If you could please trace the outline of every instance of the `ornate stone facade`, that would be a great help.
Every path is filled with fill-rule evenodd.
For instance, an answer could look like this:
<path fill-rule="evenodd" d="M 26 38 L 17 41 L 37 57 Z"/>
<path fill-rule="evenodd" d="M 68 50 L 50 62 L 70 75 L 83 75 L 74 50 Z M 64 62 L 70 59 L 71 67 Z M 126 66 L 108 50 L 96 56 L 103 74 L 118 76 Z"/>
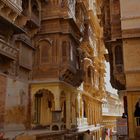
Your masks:
<path fill-rule="evenodd" d="M 120 98 L 118 94 L 110 93 L 111 92 L 106 92 L 106 96 L 107 97 L 103 98 L 102 111 L 102 115 L 103 119 L 102 123 L 104 126 L 104 130 L 106 130 L 106 132 L 109 132 L 108 135 L 109 138 L 112 139 L 116 137 L 117 137 L 117 122 L 118 118 L 121 118 L 124 111 L 123 100 L 122 98 L 120 101 Z M 106 135 L 107 137 L 107 134 Z"/>
<path fill-rule="evenodd" d="M 137 136 L 137 132 L 140 131 L 139 125 L 137 125 L 136 120 L 137 120 L 134 115 L 134 113 L 136 109 L 136 105 L 140 96 L 140 66 L 139 51 L 140 53 L 139 43 L 140 31 L 139 33 L 140 27 L 139 25 L 140 21 L 140 16 L 139 12 L 140 6 L 140 2 L 136 0 L 132 1 L 118 0 L 119 1 L 104 0 L 104 2 L 102 6 L 102 23 L 104 26 L 104 32 L 106 48 L 108 49 L 109 53 L 109 59 L 111 66 L 111 82 L 113 86 L 114 87 L 120 90 L 120 92 L 118 92 L 124 96 L 125 114 L 129 115 L 128 116 L 129 136 L 130 139 L 133 139 L 137 137 L 139 138 L 139 133 Z"/>
<path fill-rule="evenodd" d="M 101 1 L 87 0 L 82 1 L 78 0 L 24 0 L 20 1 L 12 0 L 0 0 L 0 82 L 4 86 L 0 86 L 0 93 L 3 100 L 0 100 L 0 109 L 2 116 L 0 113 L 0 131 L 5 131 L 5 137 L 12 137 L 9 133 L 11 130 L 14 132 L 13 137 L 20 139 L 77 139 L 81 140 L 91 136 L 97 140 L 101 138 L 102 129 L 101 128 L 102 116 L 101 111 L 102 103 L 102 99 L 105 95 L 104 80 L 105 67 L 104 64 L 104 54 L 103 31 L 99 20 Z M 21 137 L 17 136 L 21 134 L 16 131 L 25 132 Z M 53 137 L 51 131 L 54 131 Z M 29 130 L 27 135 L 27 130 Z"/>

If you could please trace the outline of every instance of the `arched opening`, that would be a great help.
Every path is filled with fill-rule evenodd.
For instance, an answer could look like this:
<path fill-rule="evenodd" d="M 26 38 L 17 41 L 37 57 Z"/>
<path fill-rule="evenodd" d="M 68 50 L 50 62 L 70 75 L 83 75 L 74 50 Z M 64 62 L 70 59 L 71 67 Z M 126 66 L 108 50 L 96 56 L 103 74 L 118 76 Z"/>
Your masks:
<path fill-rule="evenodd" d="M 22 11 L 23 15 L 27 16 L 29 11 L 29 0 L 23 0 L 22 3 Z"/>
<path fill-rule="evenodd" d="M 86 102 L 87 101 L 83 100 L 83 109 L 84 113 L 83 111 L 84 118 L 87 118 L 87 107 Z"/>
<path fill-rule="evenodd" d="M 93 83 L 93 71 L 91 66 L 90 65 L 87 69 L 87 79 L 88 83 L 92 85 Z"/>
<path fill-rule="evenodd" d="M 54 97 L 52 93 L 51 92 L 51 91 L 44 89 L 42 89 L 38 91 L 34 96 L 34 113 L 35 111 L 34 116 L 34 123 L 38 125 L 46 126 L 51 124 L 52 122 L 52 110 L 54 110 L 55 103 L 54 101 Z"/>
<path fill-rule="evenodd" d="M 34 123 L 36 124 L 40 124 L 41 108 L 41 103 L 42 93 L 39 93 L 39 92 L 35 94 L 34 99 L 34 105 L 35 103 L 34 108 L 34 114 L 35 112 L 34 117 Z"/>

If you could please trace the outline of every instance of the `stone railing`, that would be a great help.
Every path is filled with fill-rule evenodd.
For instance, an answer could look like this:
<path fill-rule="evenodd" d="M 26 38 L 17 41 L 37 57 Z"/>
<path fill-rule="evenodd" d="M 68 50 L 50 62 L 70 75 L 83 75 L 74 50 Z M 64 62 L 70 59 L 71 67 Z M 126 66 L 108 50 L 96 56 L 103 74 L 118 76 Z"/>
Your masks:
<path fill-rule="evenodd" d="M 5 40 L 0 39 L 0 54 L 4 55 L 12 59 L 16 59 L 17 55 L 18 52 L 16 48 L 13 47 L 4 41 Z"/>

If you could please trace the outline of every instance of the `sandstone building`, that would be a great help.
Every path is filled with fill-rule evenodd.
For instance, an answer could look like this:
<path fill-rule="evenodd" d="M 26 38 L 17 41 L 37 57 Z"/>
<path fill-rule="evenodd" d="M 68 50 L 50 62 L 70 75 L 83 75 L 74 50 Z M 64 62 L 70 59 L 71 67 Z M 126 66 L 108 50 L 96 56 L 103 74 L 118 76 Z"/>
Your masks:
<path fill-rule="evenodd" d="M 140 136 L 139 131 L 140 133 L 140 126 L 139 122 L 140 118 L 140 114 L 136 115 L 135 116 L 135 112 L 140 112 L 139 109 L 138 104 L 140 96 L 140 56 L 139 58 L 140 49 L 139 45 L 140 39 L 139 40 L 140 34 L 140 16 L 139 12 L 140 8 L 140 1 L 138 0 L 128 1 L 130 0 L 112 0 L 104 0 L 104 2 L 102 6 L 102 13 L 101 17 L 102 19 L 102 24 L 104 27 L 104 38 L 106 46 L 109 52 L 109 59 L 111 66 L 111 82 L 113 86 L 114 87 L 118 89 L 119 89 L 120 95 L 121 93 L 124 97 L 125 113 L 128 117 L 128 124 L 129 130 L 128 128 L 129 138 L 133 139 L 137 137 L 139 138 Z"/>
<path fill-rule="evenodd" d="M 101 125 L 102 119 L 102 99 L 105 95 L 104 80 L 105 67 L 104 64 L 104 54 L 103 31 L 101 27 L 99 18 L 101 11 L 101 1 L 87 0 L 6 0 L 0 0 L 0 97 L 0 131 L 4 132 L 6 137 L 14 137 L 26 139 L 34 138 L 37 139 L 42 139 L 46 138 L 51 139 L 87 139 L 91 137 L 95 140 L 99 140 L 102 136 L 102 129 Z M 42 130 L 41 134 L 36 130 Z"/>
<path fill-rule="evenodd" d="M 118 118 L 121 118 L 122 117 L 122 113 L 124 112 L 123 100 L 121 98 L 121 101 L 118 94 L 115 94 L 108 91 L 106 91 L 106 95 L 103 99 L 102 110 L 102 124 L 104 125 L 104 129 L 106 129 L 107 135 L 106 137 L 109 137 L 111 139 L 117 139 L 117 128 L 118 130 L 117 126 L 118 128 L 117 124 Z"/>

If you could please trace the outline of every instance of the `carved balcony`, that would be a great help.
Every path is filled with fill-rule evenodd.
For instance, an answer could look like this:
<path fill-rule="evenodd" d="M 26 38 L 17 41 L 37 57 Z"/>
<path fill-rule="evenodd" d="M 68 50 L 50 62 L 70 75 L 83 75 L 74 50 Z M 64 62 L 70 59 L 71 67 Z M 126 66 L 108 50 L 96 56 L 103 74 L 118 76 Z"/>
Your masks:
<path fill-rule="evenodd" d="M 81 82 L 82 84 L 83 78 L 83 70 L 79 69 L 75 71 L 77 72 L 74 72 L 67 68 L 67 69 L 62 72 L 61 72 L 60 76 L 60 80 L 61 80 L 72 85 L 76 87 L 80 86 Z"/>
<path fill-rule="evenodd" d="M 32 23 L 35 27 L 39 27 L 40 26 L 40 22 L 39 15 L 38 17 L 35 13 L 31 12 L 30 15 L 30 22 L 32 22 Z"/>
<path fill-rule="evenodd" d="M 78 0 L 78 3 L 80 3 L 87 9 L 89 9 L 89 2 L 86 0 Z"/>
<path fill-rule="evenodd" d="M 0 54 L 1 54 L 7 57 L 15 60 L 17 58 L 18 50 L 11 45 L 5 42 L 4 40 L 0 39 Z"/>
<path fill-rule="evenodd" d="M 13 10 L 18 13 L 21 13 L 22 11 L 22 0 L 1 0 L 1 1 Z M 1 2 L 0 1 L 0 3 L 1 3 Z"/>

